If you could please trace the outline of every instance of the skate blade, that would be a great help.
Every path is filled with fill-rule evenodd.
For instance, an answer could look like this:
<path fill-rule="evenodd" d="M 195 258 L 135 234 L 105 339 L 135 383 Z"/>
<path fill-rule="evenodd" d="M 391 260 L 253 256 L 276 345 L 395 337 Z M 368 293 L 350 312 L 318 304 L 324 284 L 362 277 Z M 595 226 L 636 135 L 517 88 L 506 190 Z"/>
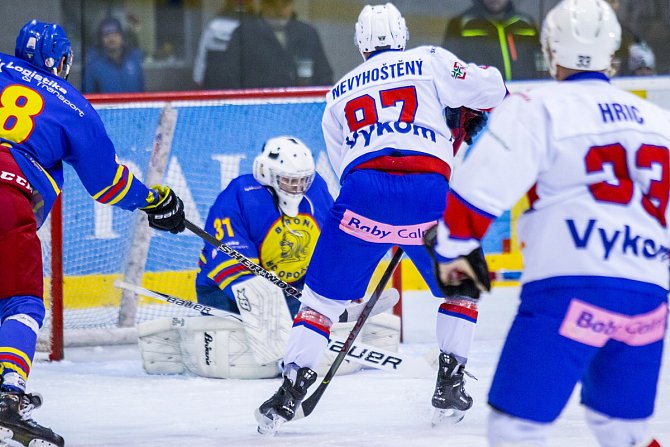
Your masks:
<path fill-rule="evenodd" d="M 260 413 L 259 409 L 256 409 L 254 414 L 255 418 L 258 423 L 257 432 L 262 435 L 270 437 L 275 436 L 281 425 L 287 421 L 280 416 L 276 415 L 272 418 L 270 418 L 265 415 Z"/>
<path fill-rule="evenodd" d="M 431 424 L 434 427 L 440 425 L 446 425 L 448 424 L 453 425 L 458 423 L 463 420 L 466 412 L 454 409 L 435 409 L 432 417 Z"/>

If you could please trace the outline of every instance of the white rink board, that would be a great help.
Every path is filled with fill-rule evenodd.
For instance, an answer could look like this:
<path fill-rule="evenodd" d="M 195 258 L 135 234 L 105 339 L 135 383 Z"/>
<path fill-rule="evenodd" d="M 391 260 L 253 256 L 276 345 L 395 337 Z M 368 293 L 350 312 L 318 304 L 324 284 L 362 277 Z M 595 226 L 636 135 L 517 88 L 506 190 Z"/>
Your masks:
<path fill-rule="evenodd" d="M 612 84 L 622 89 L 635 92 L 644 96 L 651 102 L 660 106 L 667 110 L 670 110 L 670 76 L 656 76 L 654 77 L 634 77 L 616 78 L 612 79 Z M 508 87 L 511 92 L 527 91 L 540 86 L 549 85 L 556 81 L 549 81 L 541 80 L 539 81 L 526 81 L 512 82 L 508 83 Z"/>

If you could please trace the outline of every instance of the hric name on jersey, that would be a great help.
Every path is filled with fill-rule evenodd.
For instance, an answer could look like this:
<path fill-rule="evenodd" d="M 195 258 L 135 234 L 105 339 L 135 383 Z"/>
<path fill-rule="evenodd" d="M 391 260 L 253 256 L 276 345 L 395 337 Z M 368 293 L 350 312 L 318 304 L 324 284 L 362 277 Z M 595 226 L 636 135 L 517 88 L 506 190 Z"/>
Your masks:
<path fill-rule="evenodd" d="M 621 229 L 605 228 L 601 226 L 596 227 L 597 223 L 597 219 L 590 219 L 583 230 L 578 229 L 577 225 L 573 219 L 567 219 L 566 223 L 575 246 L 580 249 L 587 249 L 589 242 L 593 239 L 599 239 L 604 250 L 603 259 L 607 260 L 614 249 L 618 247 L 622 254 L 626 255 L 641 256 L 648 259 L 657 259 L 665 263 L 668 258 L 668 248 L 655 241 L 633 233 L 630 226 L 626 225 Z"/>
<path fill-rule="evenodd" d="M 622 122 L 635 122 L 642 125 L 645 121 L 641 115 L 639 110 L 636 106 L 616 103 L 599 103 L 598 106 L 604 123 Z"/>

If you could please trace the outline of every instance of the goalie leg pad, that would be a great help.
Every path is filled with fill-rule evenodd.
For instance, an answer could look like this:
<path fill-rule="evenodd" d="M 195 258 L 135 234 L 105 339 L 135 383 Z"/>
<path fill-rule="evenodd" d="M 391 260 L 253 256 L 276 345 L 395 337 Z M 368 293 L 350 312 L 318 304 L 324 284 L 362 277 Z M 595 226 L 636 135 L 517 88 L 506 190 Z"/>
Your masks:
<path fill-rule="evenodd" d="M 339 353 L 330 350 L 326 350 L 318 365 L 314 369 L 320 377 L 323 377 L 327 372 L 335 359 Z M 336 323 L 331 327 L 330 334 L 333 336 L 346 340 L 356 322 L 351 322 L 349 323 Z M 359 363 L 355 363 L 345 358 L 336 372 L 336 375 L 344 375 L 354 373 L 360 370 L 363 366 Z"/>
<path fill-rule="evenodd" d="M 386 313 L 382 313 L 369 318 L 362 330 L 361 337 L 362 343 L 391 352 L 398 352 L 400 342 L 401 320 L 397 315 Z"/>
<path fill-rule="evenodd" d="M 266 279 L 259 277 L 255 277 L 231 286 L 233 291 L 253 354 L 258 364 L 267 364 L 280 360 L 286 345 L 291 326 L 291 318 L 284 295 L 280 288 L 276 286 Z"/>
<path fill-rule="evenodd" d="M 234 320 L 214 317 L 206 316 L 187 318 L 184 327 L 179 329 L 180 337 L 180 347 L 185 366 L 193 373 L 200 376 L 212 378 L 235 379 L 255 379 L 276 377 L 279 373 L 278 363 L 273 361 L 265 364 L 258 363 L 256 359 L 243 324 Z"/>
<path fill-rule="evenodd" d="M 138 326 L 138 342 L 144 370 L 149 374 L 181 374 L 185 372 L 185 367 L 182 359 L 180 347 L 180 335 L 177 328 L 173 324 L 173 318 L 166 317 L 140 323 Z"/>

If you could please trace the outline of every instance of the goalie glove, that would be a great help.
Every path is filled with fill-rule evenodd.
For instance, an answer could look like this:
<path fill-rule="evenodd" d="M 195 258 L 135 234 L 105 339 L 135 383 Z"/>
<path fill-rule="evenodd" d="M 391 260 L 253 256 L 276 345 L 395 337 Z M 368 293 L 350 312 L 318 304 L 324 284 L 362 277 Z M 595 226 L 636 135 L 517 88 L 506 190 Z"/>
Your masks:
<path fill-rule="evenodd" d="M 159 197 L 158 201 L 147 206 L 141 209 L 147 213 L 150 227 L 158 230 L 165 231 L 175 234 L 179 233 L 185 230 L 185 215 L 183 202 L 174 192 L 170 187 L 159 185 L 152 186 L 155 196 Z"/>
<path fill-rule="evenodd" d="M 437 224 L 426 231 L 424 238 L 424 244 L 433 262 L 435 276 L 439 287 L 446 299 L 456 296 L 479 299 L 481 291 L 491 291 L 489 271 L 483 252 L 480 247 L 472 251 L 466 256 L 462 256 L 447 262 L 441 261 L 435 250 L 437 239 Z"/>
<path fill-rule="evenodd" d="M 445 112 L 445 116 L 447 125 L 450 129 L 454 140 L 454 156 L 458 150 L 462 141 L 465 141 L 468 145 L 472 144 L 473 139 L 484 129 L 488 121 L 488 117 L 487 113 L 462 106 L 457 108 L 446 107 Z"/>

